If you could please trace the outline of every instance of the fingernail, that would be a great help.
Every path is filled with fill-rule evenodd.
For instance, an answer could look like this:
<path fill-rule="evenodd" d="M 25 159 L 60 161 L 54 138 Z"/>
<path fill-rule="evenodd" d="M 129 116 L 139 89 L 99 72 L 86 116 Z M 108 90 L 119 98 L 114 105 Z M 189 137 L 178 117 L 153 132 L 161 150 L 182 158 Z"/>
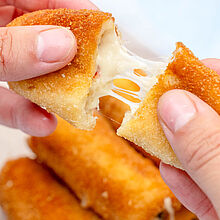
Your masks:
<path fill-rule="evenodd" d="M 196 113 L 196 109 L 195 106 L 189 97 L 182 91 L 171 91 L 173 92 L 169 92 L 162 96 L 159 102 L 158 107 L 158 111 L 160 119 L 170 130 L 174 133 L 179 130 L 183 127 L 190 121 L 192 120 Z"/>
<path fill-rule="evenodd" d="M 72 32 L 64 28 L 56 28 L 54 29 L 47 30 L 41 32 L 38 37 L 37 52 L 37 56 L 40 61 L 48 63 L 59 62 L 65 61 L 66 58 L 69 57 L 70 53 L 74 50 L 75 40 L 74 36 L 73 36 Z"/>

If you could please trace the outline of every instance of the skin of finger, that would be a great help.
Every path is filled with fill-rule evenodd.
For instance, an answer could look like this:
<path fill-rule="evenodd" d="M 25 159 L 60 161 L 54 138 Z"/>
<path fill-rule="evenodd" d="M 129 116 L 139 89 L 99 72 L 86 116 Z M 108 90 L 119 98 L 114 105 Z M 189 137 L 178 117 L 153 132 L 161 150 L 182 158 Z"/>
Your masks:
<path fill-rule="evenodd" d="M 185 91 L 181 91 L 186 93 L 191 99 L 194 103 L 195 107 L 197 108 L 197 112 L 194 118 L 190 122 L 173 134 L 173 133 L 165 131 L 167 129 L 163 127 L 165 134 L 168 133 L 167 137 L 172 147 L 178 158 L 187 172 L 208 197 L 215 207 L 218 213 L 220 209 L 220 189 L 219 185 L 220 179 L 220 173 L 219 169 L 220 165 L 220 149 L 219 145 L 220 141 L 220 119 L 218 114 L 209 106 L 204 102 L 194 95 Z M 159 103 L 159 107 L 161 102 L 166 102 L 170 99 L 172 99 L 172 93 L 175 93 L 179 91 L 173 90 L 163 95 Z"/>
<path fill-rule="evenodd" d="M 201 219 L 210 219 L 214 220 L 215 219 L 217 220 L 218 218 L 213 206 L 209 199 L 207 197 L 190 177 L 185 172 L 170 166 L 163 163 L 160 164 L 160 169 L 161 175 L 164 180 L 169 187 L 183 205 L 198 216 Z"/>
<path fill-rule="evenodd" d="M 40 33 L 44 31 L 62 27 L 50 26 L 21 26 L 23 27 L 18 27 L 0 28 L 0 45 L 2 45 L 0 52 L 0 80 L 5 81 L 16 81 L 34 77 L 52 72 L 62 68 L 68 64 L 73 59 L 76 52 L 76 42 L 74 36 L 70 30 L 65 29 L 73 38 L 73 46 L 71 51 L 68 55 L 63 61 L 50 63 L 41 62 L 37 57 L 37 47 L 38 37 Z"/>
<path fill-rule="evenodd" d="M 9 4 L 6 4 L 6 0 L 0 0 L 0 6 L 4 6 Z"/>
<path fill-rule="evenodd" d="M 14 19 L 19 16 L 23 15 L 26 12 L 24 11 L 23 11 L 14 7 L 15 6 L 0 6 L 0 27 L 4 27 L 5 26 L 9 23 Z"/>
<path fill-rule="evenodd" d="M 46 111 L 42 109 L 38 106 L 34 104 L 20 96 L 10 91 L 5 88 L 0 87 L 0 124 L 2 124 L 12 128 L 16 128 L 21 130 L 26 133 L 33 136 L 47 136 L 55 130 L 57 122 L 55 116 L 46 112 Z"/>
<path fill-rule="evenodd" d="M 0 27 L 3 27 L 7 25 L 13 18 L 15 10 L 15 7 L 13 6 L 2 6 L 4 7 L 0 7 Z"/>
<path fill-rule="evenodd" d="M 214 70 L 220 75 L 220 59 L 210 58 L 206 59 L 203 59 L 202 62 L 208 67 Z"/>
<path fill-rule="evenodd" d="M 29 12 L 44 9 L 53 9 L 60 8 L 79 9 L 91 9 L 96 10 L 98 9 L 93 3 L 88 0 L 42 0 L 38 1 L 34 0 L 15 0 L 17 1 L 11 0 L 0 0 L 0 6 L 3 5 L 13 5 L 16 7 Z"/>

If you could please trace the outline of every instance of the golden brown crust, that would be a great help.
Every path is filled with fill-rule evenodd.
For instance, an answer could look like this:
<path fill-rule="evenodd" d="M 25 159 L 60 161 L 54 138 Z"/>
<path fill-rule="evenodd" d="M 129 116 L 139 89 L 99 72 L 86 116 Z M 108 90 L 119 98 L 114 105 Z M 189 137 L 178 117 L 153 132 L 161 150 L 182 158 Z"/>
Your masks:
<path fill-rule="evenodd" d="M 100 98 L 100 104 L 99 102 L 100 112 L 107 118 L 114 129 L 115 130 L 117 130 L 120 126 L 123 120 L 125 113 L 130 110 L 130 107 L 128 105 L 112 96 L 105 96 Z M 131 142 L 128 143 L 133 147 L 140 153 L 145 157 L 147 157 L 151 159 L 155 164 L 158 168 L 160 162 L 161 161 L 157 158 L 146 152 L 143 148 L 138 146 Z"/>
<path fill-rule="evenodd" d="M 124 219 L 128 220 L 151 219 L 164 209 L 164 197 L 171 197 L 175 208 L 179 208 L 179 204 L 169 189 L 163 181 L 157 168 L 153 165 L 151 161 L 141 156 L 122 139 L 116 136 L 114 131 L 104 118 L 100 117 L 97 121 L 96 128 L 92 131 L 88 131 L 78 130 L 63 120 L 59 119 L 58 127 L 54 133 L 48 137 L 42 138 L 33 137 L 29 140 L 29 144 L 32 150 L 37 154 L 38 158 L 54 170 L 68 185 L 76 194 L 80 198 L 82 205 L 91 207 L 105 219 Z"/>
<path fill-rule="evenodd" d="M 100 219 L 95 214 L 80 207 L 79 203 L 69 191 L 54 179 L 52 175 L 48 171 L 35 161 L 27 158 L 23 158 L 13 161 L 7 162 L 2 171 L 0 177 L 0 202 L 2 206 L 7 214 L 9 219 L 18 220 L 71 220 L 75 219 L 96 220 Z"/>
<path fill-rule="evenodd" d="M 196 95 L 201 99 L 211 106 L 217 113 L 220 113 L 220 76 L 213 70 L 207 67 L 187 48 L 182 43 L 178 42 L 177 44 L 177 48 L 173 55 L 174 57 L 172 61 L 167 68 L 167 72 L 169 71 L 173 73 L 173 74 L 177 76 L 180 82 L 179 88 L 191 92 Z"/>
<path fill-rule="evenodd" d="M 96 71 L 96 64 L 97 48 L 102 34 L 105 29 L 114 29 L 113 19 L 111 14 L 99 11 L 85 10 L 55 9 L 57 10 L 44 10 L 31 13 L 20 17 L 11 22 L 8 26 L 41 25 L 56 25 L 70 28 L 77 40 L 77 53 L 71 64 L 65 67 L 59 71 L 35 78 L 17 82 L 10 82 L 9 85 L 11 89 L 35 103 L 46 108 L 48 111 L 56 113 L 77 127 L 85 129 L 90 129 L 96 124 L 91 112 L 90 114 L 86 114 L 85 109 L 86 100 L 92 83 L 93 76 Z"/>
<path fill-rule="evenodd" d="M 161 96 L 167 91 L 173 89 L 183 89 L 192 92 L 207 103 L 219 113 L 220 113 L 220 77 L 216 72 L 207 67 L 193 55 L 193 53 L 181 43 L 177 43 L 177 47 L 173 55 L 172 61 L 169 64 L 164 74 L 160 75 L 158 82 L 146 95 L 144 100 L 130 120 L 126 119 L 122 124 L 118 131 L 119 135 L 143 147 L 147 152 L 152 154 L 159 158 L 164 162 L 182 169 L 182 167 L 167 140 L 158 120 L 157 113 L 157 104 Z"/>
<path fill-rule="evenodd" d="M 121 101 L 111 96 L 105 96 L 100 98 L 100 102 L 99 105 L 100 111 L 104 116 L 110 120 L 111 124 L 116 131 L 120 126 L 123 120 L 123 118 L 126 112 L 130 110 L 130 108 L 128 105 Z"/>
<path fill-rule="evenodd" d="M 184 207 L 182 207 L 181 210 L 175 213 L 175 220 L 198 220 L 198 218 L 192 213 Z"/>

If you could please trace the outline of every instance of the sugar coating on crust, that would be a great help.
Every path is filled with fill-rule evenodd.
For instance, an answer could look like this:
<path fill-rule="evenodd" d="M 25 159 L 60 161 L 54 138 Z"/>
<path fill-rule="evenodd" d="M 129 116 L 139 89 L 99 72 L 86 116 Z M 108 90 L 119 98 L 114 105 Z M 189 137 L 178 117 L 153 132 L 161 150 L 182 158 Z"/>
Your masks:
<path fill-rule="evenodd" d="M 161 96 L 167 91 L 173 89 L 183 89 L 191 92 L 203 100 L 219 113 L 220 113 L 220 78 L 217 73 L 204 65 L 199 59 L 194 56 L 192 52 L 181 43 L 179 42 L 171 60 L 164 74 L 160 75 L 158 82 L 147 94 L 145 98 L 133 116 L 129 115 L 125 117 L 121 127 L 117 130 L 119 135 L 127 139 L 144 148 L 145 151 L 159 158 L 166 163 L 177 167 L 183 169 L 167 140 L 158 120 L 157 111 L 157 104 Z"/>
<path fill-rule="evenodd" d="M 58 9 L 56 10 L 44 10 L 31 13 L 20 17 L 11 22 L 8 26 L 39 25 L 56 25 L 68 28 L 72 31 L 76 38 L 77 42 L 77 54 L 69 65 L 58 71 L 42 76 L 22 81 L 9 83 L 10 88 L 19 94 L 29 99 L 33 102 L 47 109 L 48 111 L 56 113 L 76 126 L 85 129 L 91 129 L 95 124 L 95 119 L 92 114 L 92 112 L 88 113 L 85 109 L 86 100 L 93 80 L 93 76 L 96 71 L 96 64 L 97 50 L 101 37 L 101 36 L 106 29 L 114 29 L 114 20 L 110 14 L 99 11 L 85 10 Z"/>

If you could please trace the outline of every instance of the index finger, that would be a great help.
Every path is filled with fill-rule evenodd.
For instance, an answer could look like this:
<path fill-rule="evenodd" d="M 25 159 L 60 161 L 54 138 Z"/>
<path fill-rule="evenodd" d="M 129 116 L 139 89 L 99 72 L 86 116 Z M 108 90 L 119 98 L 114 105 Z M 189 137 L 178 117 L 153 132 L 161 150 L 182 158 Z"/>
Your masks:
<path fill-rule="evenodd" d="M 98 8 L 92 3 L 88 0 L 39 0 L 0 0 L 0 6 L 7 5 L 12 5 L 16 7 L 17 8 L 30 12 L 43 9 L 55 9 L 59 8 L 78 9 L 90 9 L 97 10 Z"/>

